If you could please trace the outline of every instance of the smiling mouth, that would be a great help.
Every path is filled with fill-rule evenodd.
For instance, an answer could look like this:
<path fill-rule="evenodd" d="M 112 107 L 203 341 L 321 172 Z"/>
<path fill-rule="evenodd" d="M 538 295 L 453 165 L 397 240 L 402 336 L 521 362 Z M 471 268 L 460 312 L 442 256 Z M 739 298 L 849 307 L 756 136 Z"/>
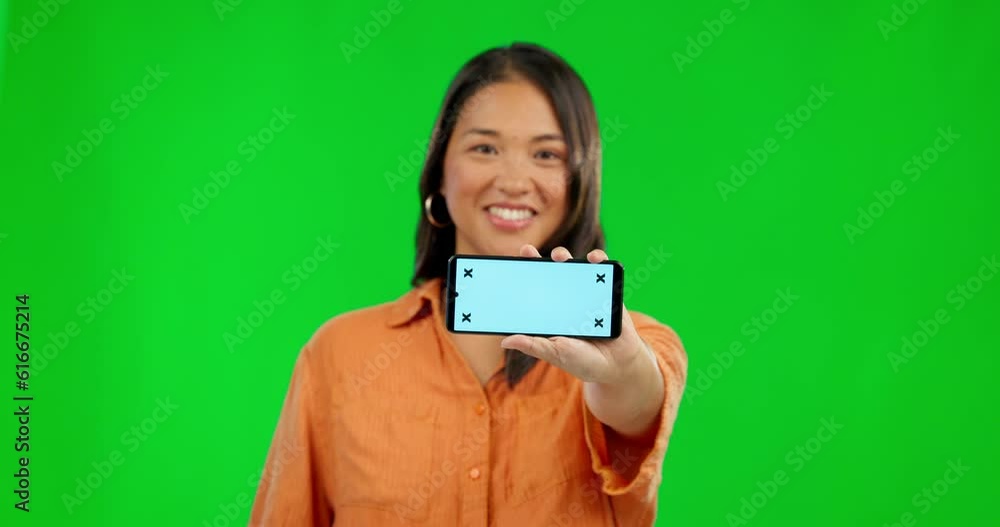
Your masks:
<path fill-rule="evenodd" d="M 507 207 L 496 205 L 486 208 L 487 215 L 493 225 L 504 230 L 516 230 L 524 228 L 530 224 L 538 213 L 533 209 L 522 207 Z"/>
<path fill-rule="evenodd" d="M 528 219 L 533 217 L 537 214 L 534 210 L 527 208 L 510 208 L 499 206 L 492 206 L 487 208 L 487 212 L 502 219 L 516 221 Z"/>

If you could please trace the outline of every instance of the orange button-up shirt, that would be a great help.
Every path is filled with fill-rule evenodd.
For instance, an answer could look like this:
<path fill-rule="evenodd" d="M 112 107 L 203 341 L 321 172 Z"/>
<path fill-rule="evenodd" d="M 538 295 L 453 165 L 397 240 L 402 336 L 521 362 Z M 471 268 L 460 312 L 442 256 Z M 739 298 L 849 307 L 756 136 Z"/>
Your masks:
<path fill-rule="evenodd" d="M 441 279 L 431 279 L 395 301 L 339 315 L 322 326 L 299 354 L 251 514 L 250 526 L 306 526 L 389 527 L 398 525 L 531 527 L 536 526 L 650 526 L 654 520 L 663 460 L 685 382 L 687 357 L 675 332 L 648 316 L 629 312 L 640 336 L 654 351 L 664 379 L 665 395 L 654 433 L 641 441 L 621 439 L 589 413 L 583 398 L 582 381 L 541 360 L 512 390 L 503 375 L 494 375 L 483 387 L 445 329 L 440 299 Z"/>

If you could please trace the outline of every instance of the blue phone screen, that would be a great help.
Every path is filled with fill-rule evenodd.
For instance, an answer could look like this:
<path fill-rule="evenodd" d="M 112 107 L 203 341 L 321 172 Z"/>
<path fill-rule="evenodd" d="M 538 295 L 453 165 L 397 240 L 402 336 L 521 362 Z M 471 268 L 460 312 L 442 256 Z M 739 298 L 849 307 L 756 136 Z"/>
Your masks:
<path fill-rule="evenodd" d="M 454 298 L 454 331 L 461 332 L 607 337 L 611 336 L 612 305 L 615 265 L 574 262 L 552 262 L 544 261 L 475 259 L 458 257 L 456 261 L 454 283 L 458 296 Z"/>

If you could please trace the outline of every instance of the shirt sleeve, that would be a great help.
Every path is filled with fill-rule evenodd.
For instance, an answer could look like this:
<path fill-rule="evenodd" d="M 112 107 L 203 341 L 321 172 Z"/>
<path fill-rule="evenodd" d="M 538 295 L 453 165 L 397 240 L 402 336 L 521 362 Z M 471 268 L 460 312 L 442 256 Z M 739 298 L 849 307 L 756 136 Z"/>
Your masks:
<path fill-rule="evenodd" d="M 249 523 L 250 527 L 317 526 L 328 527 L 332 525 L 334 513 L 329 504 L 327 491 L 329 484 L 320 468 L 325 466 L 320 453 L 330 451 L 327 438 L 316 431 L 325 429 L 320 421 L 326 416 L 316 410 L 317 387 L 311 362 L 311 347 L 307 345 L 297 359 L 256 495 Z"/>
<path fill-rule="evenodd" d="M 643 314 L 630 312 L 638 334 L 654 352 L 664 381 L 664 398 L 656 427 L 647 437 L 626 441 L 596 419 L 584 403 L 584 422 L 586 439 L 591 455 L 593 470 L 603 479 L 602 490 L 610 498 L 616 524 L 632 526 L 652 526 L 656 515 L 658 489 L 662 478 L 662 466 L 686 381 L 687 357 L 679 338 L 672 329 Z"/>

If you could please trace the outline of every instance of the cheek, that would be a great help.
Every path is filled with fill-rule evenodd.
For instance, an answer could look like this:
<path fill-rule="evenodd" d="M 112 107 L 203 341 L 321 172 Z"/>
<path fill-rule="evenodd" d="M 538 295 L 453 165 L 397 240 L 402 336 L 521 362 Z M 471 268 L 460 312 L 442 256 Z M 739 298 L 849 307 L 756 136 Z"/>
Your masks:
<path fill-rule="evenodd" d="M 444 174 L 443 191 L 447 197 L 454 199 L 468 198 L 477 194 L 488 180 L 484 170 L 475 164 L 457 159 L 455 160 L 446 160 L 444 167 Z"/>
<path fill-rule="evenodd" d="M 565 207 L 568 190 L 568 177 L 566 173 L 561 171 L 555 171 L 536 181 L 537 186 L 544 199 L 547 206 L 554 208 Z"/>
<path fill-rule="evenodd" d="M 443 175 L 441 192 L 450 203 L 456 199 L 459 193 L 460 188 L 464 179 L 462 167 L 458 164 L 446 158 L 443 168 Z"/>

